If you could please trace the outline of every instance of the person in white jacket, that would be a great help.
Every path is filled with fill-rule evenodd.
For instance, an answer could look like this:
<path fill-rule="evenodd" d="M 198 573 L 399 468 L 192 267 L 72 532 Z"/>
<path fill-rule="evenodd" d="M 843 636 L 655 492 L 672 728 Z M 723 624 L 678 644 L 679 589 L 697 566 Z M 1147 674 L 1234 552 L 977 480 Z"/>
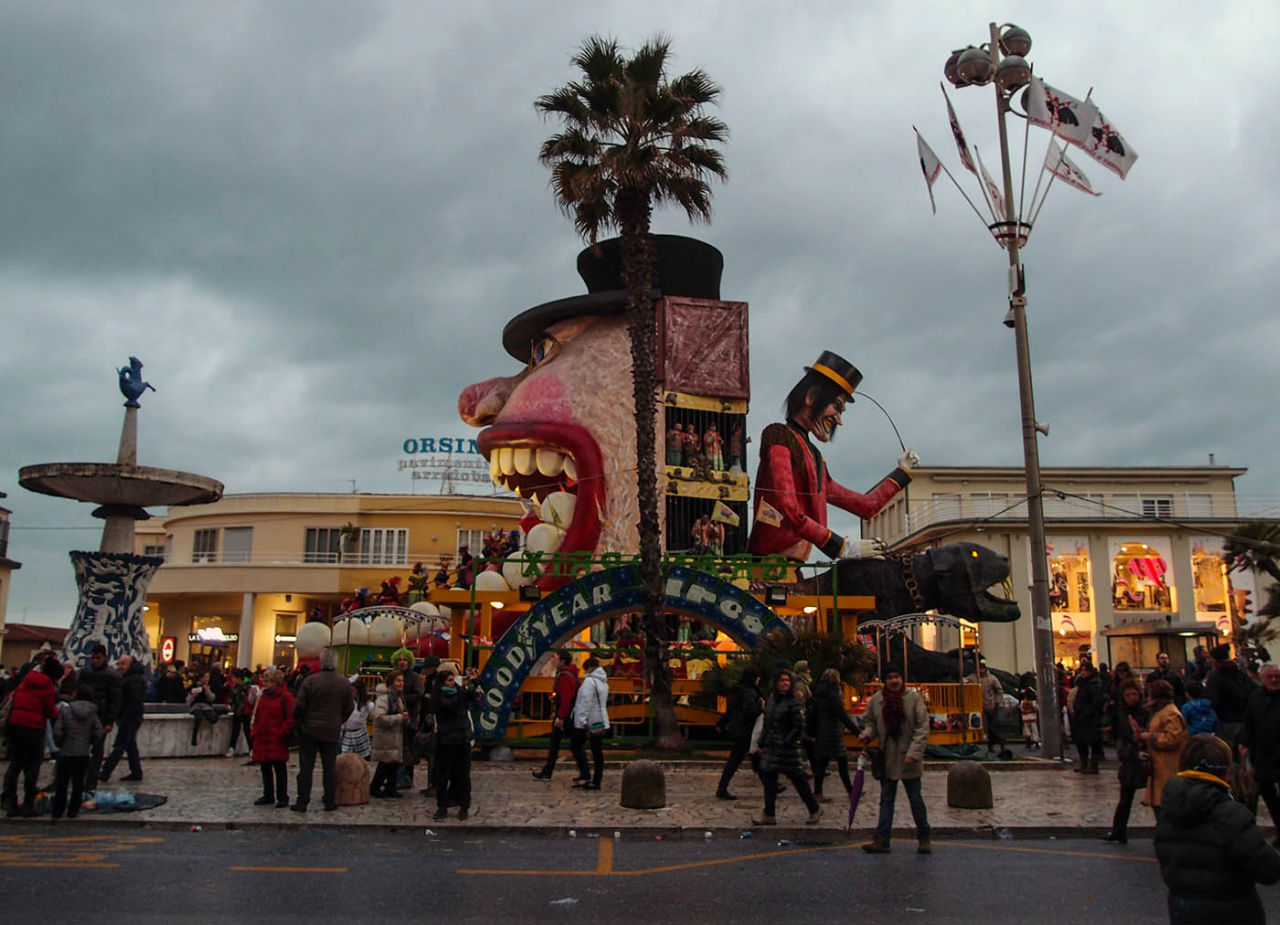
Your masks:
<path fill-rule="evenodd" d="M 589 779 L 582 777 L 575 779 L 573 786 L 585 790 L 600 790 L 603 773 L 603 755 L 602 742 L 610 727 L 607 704 L 609 692 L 607 675 L 596 658 L 590 657 L 583 664 L 586 675 L 577 692 L 573 714 L 572 750 L 580 768 L 586 768 L 586 744 L 590 743 L 592 758 L 593 776 Z"/>

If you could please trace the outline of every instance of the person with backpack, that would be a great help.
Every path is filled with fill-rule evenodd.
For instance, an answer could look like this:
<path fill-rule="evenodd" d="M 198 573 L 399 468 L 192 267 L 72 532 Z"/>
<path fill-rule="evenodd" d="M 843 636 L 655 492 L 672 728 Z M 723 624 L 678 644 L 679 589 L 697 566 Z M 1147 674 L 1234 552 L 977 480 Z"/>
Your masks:
<path fill-rule="evenodd" d="M 62 670 L 56 658 L 48 657 L 38 670 L 28 664 L 19 684 L 0 707 L 4 730 L 10 745 L 10 762 L 5 774 L 0 802 L 5 806 L 7 817 L 35 816 L 34 805 L 36 784 L 44 754 L 46 723 L 58 718 L 54 678 L 61 678 Z M 24 776 L 24 796 L 20 809 L 17 798 L 17 784 L 20 773 Z"/>
<path fill-rule="evenodd" d="M 541 769 L 531 772 L 535 780 L 551 781 L 561 745 L 566 735 L 572 736 L 574 703 L 579 687 L 579 672 L 572 659 L 572 654 L 566 650 L 559 650 L 556 654 L 558 664 L 553 693 L 554 716 L 546 761 Z M 589 770 L 584 762 L 579 764 L 579 779 L 587 779 Z"/>

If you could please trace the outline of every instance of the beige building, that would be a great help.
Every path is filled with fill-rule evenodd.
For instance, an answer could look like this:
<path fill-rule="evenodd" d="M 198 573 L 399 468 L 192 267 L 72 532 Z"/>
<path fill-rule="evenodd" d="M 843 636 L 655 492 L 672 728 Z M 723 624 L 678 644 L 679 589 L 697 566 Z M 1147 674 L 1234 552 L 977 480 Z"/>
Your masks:
<path fill-rule="evenodd" d="M 1182 663 L 1196 644 L 1230 635 L 1233 616 L 1248 617 L 1239 610 L 1241 591 L 1255 591 L 1252 575 L 1227 572 L 1221 557 L 1222 536 L 1250 518 L 1249 504 L 1236 494 L 1234 480 L 1248 470 L 1214 465 L 1203 467 L 1119 467 L 1043 468 L 1044 506 L 1051 575 L 1051 613 L 1057 658 L 1074 666 L 1083 651 L 1095 652 L 1095 662 L 1129 661 L 1136 666 L 1154 667 L 1157 651 L 1168 650 L 1175 665 Z M 883 538 L 895 551 L 966 540 L 987 546 L 1009 557 L 1014 595 L 1024 616 L 1015 624 L 984 624 L 977 630 L 983 652 L 994 666 L 1020 672 L 1034 669 L 1030 592 L 1031 576 L 1024 473 L 1021 467 L 923 467 L 915 471 L 910 486 L 875 517 L 863 522 L 863 536 Z M 939 631 L 916 640 L 930 648 L 947 649 L 957 645 L 956 633 Z"/>
<path fill-rule="evenodd" d="M 454 495 L 341 494 L 275 493 L 228 495 L 218 502 L 189 508 L 171 508 L 166 516 L 138 524 L 136 552 L 165 557 L 148 590 L 145 624 L 158 657 L 167 638 L 177 658 L 189 662 L 193 655 L 241 666 L 293 662 L 293 639 L 302 622 L 330 617 L 356 588 L 368 587 L 375 598 L 383 581 L 399 575 L 401 593 L 406 591 L 410 570 L 419 561 L 432 574 L 446 558 L 454 563 L 462 545 L 478 556 L 487 532 L 516 529 L 523 510 L 518 499 Z"/>
<path fill-rule="evenodd" d="M 12 572 L 21 568 L 21 564 L 9 558 L 8 549 L 11 511 L 0 506 L 0 658 L 3 658 L 3 647 L 7 623 L 7 605 Z M 0 492 L 0 500 L 8 496 L 4 492 Z"/>

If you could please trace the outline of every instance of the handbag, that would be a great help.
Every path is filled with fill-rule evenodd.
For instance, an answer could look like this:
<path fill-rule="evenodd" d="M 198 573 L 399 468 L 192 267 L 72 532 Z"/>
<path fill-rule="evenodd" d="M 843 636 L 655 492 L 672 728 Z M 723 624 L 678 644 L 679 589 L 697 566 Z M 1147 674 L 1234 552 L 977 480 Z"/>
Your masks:
<path fill-rule="evenodd" d="M 434 730 L 419 730 L 413 736 L 411 748 L 413 755 L 420 759 L 431 759 L 434 755 L 436 742 Z"/>
<path fill-rule="evenodd" d="M 870 762 L 870 767 L 872 775 L 875 780 L 884 780 L 886 769 L 886 759 L 884 749 L 877 747 L 869 747 L 865 750 Z"/>

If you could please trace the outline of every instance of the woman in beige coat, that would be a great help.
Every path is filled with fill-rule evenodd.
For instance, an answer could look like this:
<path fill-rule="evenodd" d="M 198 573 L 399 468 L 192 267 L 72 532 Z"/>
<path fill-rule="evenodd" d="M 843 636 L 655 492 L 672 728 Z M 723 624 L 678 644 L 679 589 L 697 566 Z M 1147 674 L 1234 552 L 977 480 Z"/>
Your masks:
<path fill-rule="evenodd" d="M 386 683 L 380 690 L 376 699 L 373 720 L 372 759 L 378 763 L 370 789 L 371 797 L 399 797 L 397 782 L 399 771 L 404 759 L 404 740 L 403 731 L 410 718 L 403 696 L 405 680 L 403 673 L 397 670 L 389 674 Z"/>
<path fill-rule="evenodd" d="M 1152 770 L 1145 797 L 1143 802 L 1152 807 L 1155 818 L 1159 821 L 1163 790 L 1166 782 L 1178 774 L 1180 753 L 1190 739 L 1188 728 L 1184 718 L 1174 702 L 1173 687 L 1167 681 L 1157 680 L 1148 685 L 1150 719 L 1146 731 L 1139 734 L 1138 738 L 1146 749 L 1151 759 Z"/>

